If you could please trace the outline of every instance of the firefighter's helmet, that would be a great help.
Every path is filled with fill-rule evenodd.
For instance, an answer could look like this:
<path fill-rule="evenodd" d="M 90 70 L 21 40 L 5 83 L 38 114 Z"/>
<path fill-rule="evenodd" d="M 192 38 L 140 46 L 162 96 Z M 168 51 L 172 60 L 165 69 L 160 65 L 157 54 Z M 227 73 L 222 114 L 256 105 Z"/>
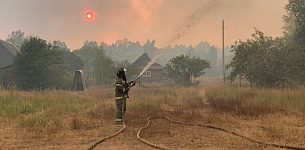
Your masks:
<path fill-rule="evenodd" d="M 121 77 L 126 77 L 126 72 L 127 72 L 126 68 L 119 68 L 117 74 L 117 76 L 123 78 Z"/>

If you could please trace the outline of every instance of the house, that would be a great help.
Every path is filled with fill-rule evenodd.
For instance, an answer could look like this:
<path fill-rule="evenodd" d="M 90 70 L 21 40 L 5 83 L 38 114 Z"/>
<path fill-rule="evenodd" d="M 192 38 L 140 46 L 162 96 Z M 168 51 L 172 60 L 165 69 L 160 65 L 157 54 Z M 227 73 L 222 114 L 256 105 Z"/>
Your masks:
<path fill-rule="evenodd" d="M 163 82 L 163 75 L 164 67 L 159 64 L 155 62 L 143 73 L 143 74 L 140 78 L 140 82 L 149 83 L 154 83 L 152 82 L 159 83 Z M 148 53 L 145 53 L 139 57 L 133 64 L 134 65 L 143 70 L 151 60 L 151 59 L 148 55 Z"/>
<path fill-rule="evenodd" d="M 2 40 L 0 38 L 0 86 L 4 86 L 5 87 L 9 86 L 12 82 L 12 67 L 14 62 L 14 58 L 17 54 L 18 51 L 19 53 L 19 48 L 13 44 Z"/>

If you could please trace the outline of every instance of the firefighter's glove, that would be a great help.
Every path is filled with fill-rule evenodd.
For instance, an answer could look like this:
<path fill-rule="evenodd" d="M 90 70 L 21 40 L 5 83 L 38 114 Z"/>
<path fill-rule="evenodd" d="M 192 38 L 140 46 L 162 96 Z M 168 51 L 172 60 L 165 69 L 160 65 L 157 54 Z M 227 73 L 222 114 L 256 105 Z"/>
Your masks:
<path fill-rule="evenodd" d="M 134 81 L 130 81 L 130 83 L 128 83 L 132 86 L 135 86 L 136 83 Z"/>

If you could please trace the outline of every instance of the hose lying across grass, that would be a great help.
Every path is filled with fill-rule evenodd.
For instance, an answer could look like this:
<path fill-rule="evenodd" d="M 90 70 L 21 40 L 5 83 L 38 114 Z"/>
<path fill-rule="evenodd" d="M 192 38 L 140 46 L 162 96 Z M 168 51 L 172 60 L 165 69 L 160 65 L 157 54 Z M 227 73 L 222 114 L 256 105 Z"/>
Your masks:
<path fill-rule="evenodd" d="M 229 133 L 236 136 L 240 137 L 254 143 L 256 143 L 267 146 L 271 146 L 275 147 L 288 149 L 301 150 L 305 150 L 305 148 L 289 146 L 285 145 L 281 145 L 266 143 L 249 138 L 234 132 L 224 129 L 217 127 L 201 124 L 199 124 L 185 123 L 172 120 L 166 117 L 149 117 L 148 119 L 147 117 L 147 122 L 148 122 L 146 126 L 140 129 L 137 134 L 137 139 L 146 144 L 152 147 L 157 148 L 163 150 L 172 150 L 172 149 L 165 147 L 159 146 L 150 142 L 147 141 L 141 138 L 140 135 L 142 131 L 143 130 L 149 127 L 150 123 L 151 120 L 160 119 L 165 119 L 175 124 L 185 125 L 196 126 L 200 126 L 204 127 L 218 130 Z"/>
<path fill-rule="evenodd" d="M 125 122 L 123 122 L 123 126 L 120 130 L 115 133 L 104 138 L 98 141 L 90 147 L 89 146 L 88 150 L 92 150 L 94 148 L 99 144 L 107 140 L 116 136 L 124 131 L 126 127 Z"/>
<path fill-rule="evenodd" d="M 200 126 L 212 129 L 214 129 L 229 133 L 236 136 L 240 137 L 254 143 L 256 143 L 267 146 L 271 146 L 279 148 L 291 149 L 296 150 L 305 150 L 305 148 L 289 146 L 285 145 L 281 145 L 266 143 L 249 138 L 234 132 L 221 128 L 208 125 L 201 124 L 185 123 L 172 120 L 166 117 L 151 117 L 147 118 L 147 125 L 141 128 L 137 133 L 137 139 L 142 142 L 152 147 L 163 150 L 173 150 L 170 148 L 164 147 L 157 145 L 145 140 L 144 139 L 140 137 L 141 132 L 145 129 L 149 127 L 150 123 L 151 120 L 160 119 L 165 119 L 171 122 L 171 123 L 183 125 L 196 126 Z M 125 122 L 123 122 L 123 128 L 122 128 L 117 132 L 112 135 L 106 137 L 100 140 L 91 146 L 88 150 L 92 150 L 94 148 L 99 144 L 107 140 L 116 136 L 124 131 L 126 127 Z"/>

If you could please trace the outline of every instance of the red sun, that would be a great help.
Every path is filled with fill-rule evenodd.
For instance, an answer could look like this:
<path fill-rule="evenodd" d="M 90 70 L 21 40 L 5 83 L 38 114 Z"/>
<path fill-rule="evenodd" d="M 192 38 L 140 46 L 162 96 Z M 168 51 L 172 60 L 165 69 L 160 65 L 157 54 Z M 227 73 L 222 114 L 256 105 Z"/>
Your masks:
<path fill-rule="evenodd" d="M 92 19 L 93 16 L 92 13 L 88 12 L 87 14 L 86 12 L 86 18 L 88 19 Z"/>

